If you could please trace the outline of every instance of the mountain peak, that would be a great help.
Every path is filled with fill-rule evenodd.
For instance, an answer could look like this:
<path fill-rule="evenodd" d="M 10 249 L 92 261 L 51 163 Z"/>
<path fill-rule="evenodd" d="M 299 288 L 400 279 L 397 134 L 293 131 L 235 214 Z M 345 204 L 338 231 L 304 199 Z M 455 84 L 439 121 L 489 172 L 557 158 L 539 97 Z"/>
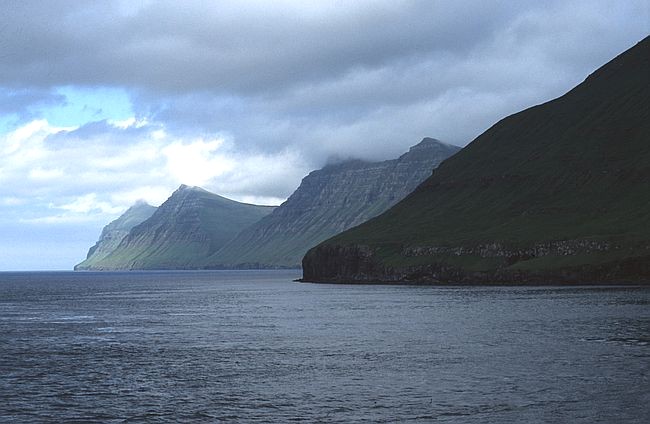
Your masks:
<path fill-rule="evenodd" d="M 435 138 L 425 137 L 417 144 L 411 147 L 407 152 L 400 156 L 399 160 L 417 161 L 424 160 L 429 160 L 431 156 L 438 157 L 442 154 L 443 156 L 448 157 L 458 152 L 461 148 L 457 146 L 443 142 Z"/>
<path fill-rule="evenodd" d="M 177 190 L 173 193 L 190 192 L 200 192 L 211 193 L 206 190 L 200 187 L 196 186 L 190 186 L 185 184 L 181 184 Z"/>
<path fill-rule="evenodd" d="M 434 143 L 447 144 L 445 143 L 444 143 L 440 140 L 435 138 L 429 137 L 424 137 L 420 143 L 419 144 Z"/>
<path fill-rule="evenodd" d="M 197 186 L 190 186 L 185 184 L 181 184 L 177 190 L 177 191 L 190 190 L 204 190 Z"/>
<path fill-rule="evenodd" d="M 143 199 L 139 199 L 128 209 L 135 209 L 145 207 L 153 207 Z"/>
<path fill-rule="evenodd" d="M 425 137 L 417 144 L 411 147 L 409 150 L 410 151 L 425 149 L 430 148 L 434 146 L 443 146 L 447 147 L 452 145 L 445 143 L 437 139 L 428 137 Z"/>
<path fill-rule="evenodd" d="M 77 269 L 172 269 L 201 268 L 206 258 L 245 228 L 253 224 L 271 212 L 273 207 L 244 204 L 209 192 L 199 187 L 182 184 L 159 208 L 149 207 L 156 212 L 120 233 L 120 239 L 105 249 L 105 254 L 93 261 L 84 261 Z"/>

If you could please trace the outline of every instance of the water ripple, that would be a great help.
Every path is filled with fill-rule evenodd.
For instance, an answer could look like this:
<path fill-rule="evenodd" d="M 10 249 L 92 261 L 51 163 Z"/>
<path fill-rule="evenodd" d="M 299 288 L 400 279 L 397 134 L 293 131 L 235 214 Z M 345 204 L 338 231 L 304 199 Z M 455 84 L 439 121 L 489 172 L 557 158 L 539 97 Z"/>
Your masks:
<path fill-rule="evenodd" d="M 635 288 L 460 288 L 312 285 L 292 283 L 295 273 L 283 271 L 247 272 L 219 272 L 173 273 L 76 273 L 0 274 L 0 422 L 325 422 L 330 423 L 401 422 L 488 423 L 552 422 L 601 423 L 617 422 L 644 423 L 650 414 L 649 384 L 650 290 Z"/>

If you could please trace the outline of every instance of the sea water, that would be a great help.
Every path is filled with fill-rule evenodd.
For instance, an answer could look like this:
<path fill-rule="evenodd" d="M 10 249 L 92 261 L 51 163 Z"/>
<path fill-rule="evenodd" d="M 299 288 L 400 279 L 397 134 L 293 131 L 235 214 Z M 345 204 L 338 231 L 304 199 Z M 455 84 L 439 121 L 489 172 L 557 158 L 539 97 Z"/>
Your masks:
<path fill-rule="evenodd" d="M 650 289 L 634 287 L 431 287 L 420 286 L 324 285 L 296 283 L 299 271 L 204 271 L 200 272 L 46 273 L 0 273 L 0 422 L 397 422 L 476 423 L 645 423 L 650 422 Z"/>

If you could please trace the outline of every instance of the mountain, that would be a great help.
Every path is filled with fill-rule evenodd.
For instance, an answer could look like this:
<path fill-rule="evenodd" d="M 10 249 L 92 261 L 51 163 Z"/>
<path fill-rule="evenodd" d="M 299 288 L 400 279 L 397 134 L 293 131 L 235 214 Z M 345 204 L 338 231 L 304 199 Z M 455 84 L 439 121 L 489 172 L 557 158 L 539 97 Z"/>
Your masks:
<path fill-rule="evenodd" d="M 182 185 L 153 214 L 150 218 L 132 228 L 128 234 L 112 252 L 87 269 L 179 269 L 202 268 L 206 258 L 220 248 L 244 228 L 253 224 L 272 211 L 273 207 L 244 204 L 222 197 L 199 188 Z"/>
<path fill-rule="evenodd" d="M 221 268 L 299 267 L 302 258 L 309 248 L 338 233 L 361 223 L 379 214 L 403 198 L 431 174 L 432 170 L 448 157 L 456 153 L 460 148 L 430 138 L 426 138 L 397 159 L 380 162 L 368 162 L 353 160 L 325 167 L 311 173 L 303 179 L 296 191 L 277 209 L 254 225 L 246 229 L 209 259 L 210 267 Z"/>
<path fill-rule="evenodd" d="M 593 73 L 582 83 L 561 97 L 505 118 L 483 133 L 459 153 L 446 161 L 412 194 L 380 216 L 324 242 L 308 252 L 303 261 L 304 281 L 414 281 L 436 283 L 612 283 L 628 281 L 650 282 L 650 38 L 646 38 Z"/>
<path fill-rule="evenodd" d="M 80 270 L 91 269 L 117 248 L 120 243 L 128 234 L 133 227 L 143 222 L 150 217 L 156 210 L 156 208 L 144 202 L 138 202 L 131 207 L 118 218 L 107 225 L 103 229 L 99 239 L 95 245 L 90 248 L 85 260 L 75 266 L 75 270 Z"/>

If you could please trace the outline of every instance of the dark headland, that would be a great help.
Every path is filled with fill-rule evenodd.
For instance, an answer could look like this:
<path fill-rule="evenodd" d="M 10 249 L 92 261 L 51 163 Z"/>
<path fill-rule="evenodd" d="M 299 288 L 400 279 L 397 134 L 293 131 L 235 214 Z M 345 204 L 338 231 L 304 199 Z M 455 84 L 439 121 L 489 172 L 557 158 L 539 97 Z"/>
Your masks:
<path fill-rule="evenodd" d="M 507 117 L 483 133 L 459 153 L 447 160 L 409 196 L 380 216 L 327 240 L 309 251 L 303 260 L 303 280 L 313 282 L 415 282 L 437 284 L 591 284 L 650 283 L 650 54 L 650 39 L 646 38 L 596 71 L 583 82 L 561 97 Z"/>

